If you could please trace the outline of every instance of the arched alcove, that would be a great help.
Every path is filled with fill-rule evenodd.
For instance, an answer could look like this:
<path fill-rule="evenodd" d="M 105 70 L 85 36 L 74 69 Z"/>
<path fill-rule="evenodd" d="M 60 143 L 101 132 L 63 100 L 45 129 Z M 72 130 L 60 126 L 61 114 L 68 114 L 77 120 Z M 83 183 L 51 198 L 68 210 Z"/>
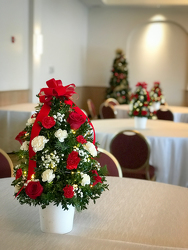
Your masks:
<path fill-rule="evenodd" d="M 168 105 L 185 105 L 186 102 L 185 97 L 187 85 L 188 55 L 187 44 L 188 46 L 188 37 L 186 31 L 182 27 L 175 23 L 167 21 L 160 21 L 158 22 L 152 22 L 141 25 L 135 29 L 129 36 L 127 46 L 127 56 L 129 63 L 129 80 L 132 90 L 134 89 L 137 82 L 144 82 L 148 83 L 148 90 L 150 90 L 153 85 L 154 81 L 159 81 L 164 92 Z"/>

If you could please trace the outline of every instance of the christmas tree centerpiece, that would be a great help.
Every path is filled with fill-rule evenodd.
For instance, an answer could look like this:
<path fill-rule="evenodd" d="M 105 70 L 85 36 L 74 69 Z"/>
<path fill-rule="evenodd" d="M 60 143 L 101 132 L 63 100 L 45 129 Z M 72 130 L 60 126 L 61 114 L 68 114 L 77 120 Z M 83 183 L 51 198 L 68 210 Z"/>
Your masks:
<path fill-rule="evenodd" d="M 147 121 L 147 119 L 151 119 L 153 115 L 151 111 L 150 113 L 151 102 L 151 98 L 150 100 L 149 92 L 147 90 L 147 84 L 144 82 L 138 82 L 136 85 L 136 89 L 134 93 L 131 96 L 131 100 L 129 106 L 129 111 L 128 113 L 130 117 L 143 118 L 144 118 L 145 121 Z M 138 120 L 137 118 L 136 120 Z"/>
<path fill-rule="evenodd" d="M 111 72 L 112 72 L 110 80 L 110 86 L 107 90 L 106 97 L 106 99 L 110 98 L 114 98 L 121 104 L 127 104 L 129 103 L 130 95 L 130 90 L 128 80 L 128 72 L 127 63 L 123 50 L 119 49 L 117 49 L 116 52 L 116 56 L 113 62 L 113 66 Z"/>
<path fill-rule="evenodd" d="M 21 204 L 27 204 L 35 206 L 39 205 L 42 211 L 51 206 L 60 208 L 62 211 L 71 209 L 70 207 L 76 208 L 78 211 L 86 209 L 90 199 L 95 202 L 108 187 L 104 174 L 104 170 L 95 158 L 98 154 L 94 128 L 84 113 L 72 102 L 71 97 L 75 92 L 75 85 L 71 84 L 67 86 L 63 86 L 60 80 L 52 79 L 46 82 L 48 87 L 41 90 L 38 96 L 40 101 L 36 109 L 36 113 L 29 118 L 24 129 L 19 134 L 16 138 L 21 144 L 20 150 L 17 153 L 20 163 L 14 169 L 15 180 L 11 183 L 15 188 L 15 196 Z"/>
<path fill-rule="evenodd" d="M 165 104 L 165 100 L 164 96 L 162 92 L 162 90 L 160 86 L 160 82 L 154 82 L 154 86 L 152 88 L 150 92 L 150 96 L 152 103 L 153 101 L 153 106 L 156 111 L 157 108 L 158 110 L 161 104 Z"/>

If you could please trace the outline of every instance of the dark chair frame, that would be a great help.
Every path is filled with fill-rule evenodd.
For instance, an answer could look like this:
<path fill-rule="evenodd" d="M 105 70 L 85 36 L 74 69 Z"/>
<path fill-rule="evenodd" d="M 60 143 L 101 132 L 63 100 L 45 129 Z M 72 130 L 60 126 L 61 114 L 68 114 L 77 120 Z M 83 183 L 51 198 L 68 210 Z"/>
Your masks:
<path fill-rule="evenodd" d="M 118 161 L 111 153 L 106 150 L 99 147 L 98 146 L 99 155 L 100 153 L 104 154 L 111 159 L 114 163 L 117 169 L 119 177 L 123 178 L 121 177 L 123 177 L 122 170 Z M 98 159 L 96 156 L 95 160 L 97 160 L 100 164 L 100 154 Z M 108 165 L 107 168 L 108 170 Z M 113 175 L 108 175 L 111 176 Z"/>
<path fill-rule="evenodd" d="M 1 178 L 13 177 L 13 164 L 11 159 L 7 153 L 3 150 L 0 148 L 0 154 L 3 155 L 3 156 L 7 162 L 9 164 L 7 166 L 3 166 L 3 169 L 6 169 L 4 168 L 9 166 L 10 168 L 10 174 L 8 177 L 7 175 L 5 176 L 1 175 L 3 176 L 0 175 L 0 179 Z M 0 166 L 0 170 L 1 172 L 1 168 Z"/>
<path fill-rule="evenodd" d="M 91 114 L 91 119 L 98 119 L 97 112 L 96 114 L 96 109 L 94 103 L 91 99 L 87 99 L 87 105 L 89 110 L 90 116 Z"/>
<path fill-rule="evenodd" d="M 103 102 L 100 106 L 99 109 L 99 114 L 101 119 L 112 119 L 116 118 L 116 111 L 114 110 L 114 106 L 106 103 L 107 102 Z M 106 115 L 104 112 L 106 111 L 104 110 L 105 108 L 107 112 Z"/>
<path fill-rule="evenodd" d="M 142 173 L 144 172 L 146 179 L 149 180 L 155 181 L 156 179 L 155 173 L 150 179 L 150 175 L 149 171 L 151 166 L 149 163 L 150 153 L 150 146 L 146 138 L 139 132 L 135 130 L 123 130 L 116 134 L 112 139 L 110 145 L 110 151 L 116 158 L 120 164 L 123 174 L 124 177 L 126 177 L 126 173 L 129 174 L 137 174 Z M 145 162 L 139 167 L 134 169 L 132 168 L 127 168 L 123 167 L 123 166 L 117 156 L 114 152 L 112 148 L 112 146 L 115 140 L 117 139 L 118 135 L 122 134 L 123 133 L 133 133 L 139 136 L 145 143 L 147 147 L 147 156 Z"/>
<path fill-rule="evenodd" d="M 114 98 L 109 98 L 105 100 L 105 103 L 108 104 L 115 106 L 115 105 L 119 105 L 119 102 Z"/>
<path fill-rule="evenodd" d="M 174 116 L 171 110 L 168 109 L 164 107 L 165 108 L 161 108 L 156 111 L 156 113 L 157 119 L 161 120 L 165 120 L 174 121 Z"/>

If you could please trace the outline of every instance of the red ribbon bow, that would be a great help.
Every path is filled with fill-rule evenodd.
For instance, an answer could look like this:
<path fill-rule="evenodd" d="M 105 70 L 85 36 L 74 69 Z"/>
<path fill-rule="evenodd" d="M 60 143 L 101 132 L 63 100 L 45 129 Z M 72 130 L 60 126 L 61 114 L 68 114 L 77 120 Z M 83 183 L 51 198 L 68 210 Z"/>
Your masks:
<path fill-rule="evenodd" d="M 51 100 L 53 96 L 58 97 L 63 97 L 69 98 L 74 94 L 76 94 L 75 90 L 74 92 L 75 86 L 74 84 L 70 84 L 66 86 L 63 86 L 61 80 L 55 80 L 54 78 L 46 82 L 48 88 L 42 88 L 39 93 L 39 98 L 40 102 L 45 103 L 49 103 Z"/>
<path fill-rule="evenodd" d="M 147 83 L 143 82 L 142 83 L 138 82 L 136 85 L 136 87 L 139 87 L 140 86 L 144 88 L 145 89 L 147 89 Z"/>

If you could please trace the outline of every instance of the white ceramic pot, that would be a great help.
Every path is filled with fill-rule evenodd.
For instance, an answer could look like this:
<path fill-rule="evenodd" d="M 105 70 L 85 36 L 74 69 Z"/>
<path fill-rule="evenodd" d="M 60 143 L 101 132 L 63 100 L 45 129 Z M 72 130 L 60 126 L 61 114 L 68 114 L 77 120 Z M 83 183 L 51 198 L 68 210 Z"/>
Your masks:
<path fill-rule="evenodd" d="M 160 102 L 153 102 L 153 105 L 152 105 L 154 109 L 154 111 L 157 111 L 160 107 Z"/>
<path fill-rule="evenodd" d="M 68 206 L 70 208 L 67 210 L 63 210 L 61 205 L 57 206 L 50 204 L 45 209 L 39 208 L 40 220 L 40 226 L 42 231 L 48 233 L 66 234 L 67 233 L 71 231 L 73 227 L 73 224 L 75 209 L 72 205 Z"/>
<path fill-rule="evenodd" d="M 140 129 L 145 129 L 146 127 L 147 121 L 147 117 L 136 117 L 135 115 L 134 120 L 134 122 L 135 128 Z"/>

